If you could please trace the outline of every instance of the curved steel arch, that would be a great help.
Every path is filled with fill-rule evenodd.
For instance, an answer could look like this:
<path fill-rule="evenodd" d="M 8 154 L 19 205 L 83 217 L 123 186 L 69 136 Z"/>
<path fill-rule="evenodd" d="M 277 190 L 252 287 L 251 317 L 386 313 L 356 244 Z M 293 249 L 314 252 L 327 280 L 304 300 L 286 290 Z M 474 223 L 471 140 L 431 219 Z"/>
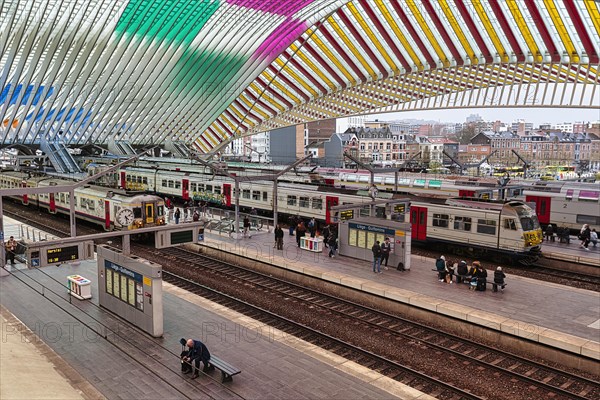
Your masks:
<path fill-rule="evenodd" d="M 35 142 L 43 136 L 74 144 L 104 143 L 117 134 L 125 136 L 135 144 L 158 143 L 173 137 L 193 144 L 204 153 L 215 151 L 236 137 L 301 122 L 371 112 L 460 107 L 598 107 L 600 14 L 597 0 L 351 0 L 209 0 L 198 2 L 187 0 L 61 0 L 17 0 L 0 4 L 0 135 L 3 144 Z"/>

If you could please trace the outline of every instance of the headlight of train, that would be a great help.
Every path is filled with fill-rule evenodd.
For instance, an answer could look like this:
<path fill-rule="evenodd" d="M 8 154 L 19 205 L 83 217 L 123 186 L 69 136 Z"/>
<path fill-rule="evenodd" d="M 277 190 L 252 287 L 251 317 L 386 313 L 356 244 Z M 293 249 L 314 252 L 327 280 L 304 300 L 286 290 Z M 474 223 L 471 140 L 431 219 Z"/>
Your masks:
<path fill-rule="evenodd" d="M 542 233 L 541 229 L 538 229 L 538 230 L 526 232 L 523 233 L 524 242 L 526 247 L 529 247 L 536 246 L 542 243 L 543 239 Z"/>
<path fill-rule="evenodd" d="M 157 217 L 156 220 L 156 224 L 159 225 L 165 225 L 165 218 L 163 217 Z"/>
<path fill-rule="evenodd" d="M 140 218 L 140 220 L 135 220 L 133 224 L 133 228 L 135 229 L 138 229 L 143 227 L 143 222 Z"/>

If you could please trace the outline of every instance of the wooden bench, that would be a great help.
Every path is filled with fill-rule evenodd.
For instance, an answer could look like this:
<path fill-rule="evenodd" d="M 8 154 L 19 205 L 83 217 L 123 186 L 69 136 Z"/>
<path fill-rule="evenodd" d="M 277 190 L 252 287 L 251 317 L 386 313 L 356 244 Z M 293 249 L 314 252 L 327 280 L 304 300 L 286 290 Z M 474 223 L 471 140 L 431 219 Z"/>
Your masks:
<path fill-rule="evenodd" d="M 212 354 L 209 361 L 209 365 L 204 367 L 203 372 L 209 373 L 216 368 L 221 371 L 221 383 L 227 382 L 231 382 L 234 375 L 241 373 L 241 370 L 213 355 Z"/>

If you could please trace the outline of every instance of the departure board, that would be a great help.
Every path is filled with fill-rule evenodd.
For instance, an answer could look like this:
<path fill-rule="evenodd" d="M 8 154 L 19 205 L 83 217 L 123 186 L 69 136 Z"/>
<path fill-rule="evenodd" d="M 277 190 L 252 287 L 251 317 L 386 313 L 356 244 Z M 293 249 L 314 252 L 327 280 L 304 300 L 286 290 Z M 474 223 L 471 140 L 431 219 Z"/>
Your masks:
<path fill-rule="evenodd" d="M 395 213 L 399 213 L 404 214 L 406 211 L 406 204 L 402 203 L 398 204 L 395 204 L 394 207 L 394 211 Z"/>
<path fill-rule="evenodd" d="M 72 261 L 79 259 L 79 248 L 78 244 L 73 246 L 68 246 L 62 247 L 50 248 L 46 250 L 48 264 L 58 263 Z"/>
<path fill-rule="evenodd" d="M 342 212 L 341 210 L 339 216 L 340 220 L 341 221 L 346 221 L 354 218 L 354 210 L 343 210 Z"/>

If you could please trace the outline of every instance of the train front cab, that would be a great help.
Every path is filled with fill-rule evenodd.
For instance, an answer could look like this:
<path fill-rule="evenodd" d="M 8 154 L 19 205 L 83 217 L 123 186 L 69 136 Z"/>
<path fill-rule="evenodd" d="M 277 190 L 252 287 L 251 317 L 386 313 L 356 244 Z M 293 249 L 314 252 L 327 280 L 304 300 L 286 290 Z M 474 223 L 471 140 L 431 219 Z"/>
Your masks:
<path fill-rule="evenodd" d="M 550 223 L 551 205 L 551 197 L 532 195 L 526 195 L 526 203 L 535 203 L 535 210 L 540 224 L 546 225 Z"/>
<path fill-rule="evenodd" d="M 421 241 L 425 241 L 427 238 L 427 207 L 412 206 L 411 204 L 410 211 L 411 233 L 412 239 Z"/>

